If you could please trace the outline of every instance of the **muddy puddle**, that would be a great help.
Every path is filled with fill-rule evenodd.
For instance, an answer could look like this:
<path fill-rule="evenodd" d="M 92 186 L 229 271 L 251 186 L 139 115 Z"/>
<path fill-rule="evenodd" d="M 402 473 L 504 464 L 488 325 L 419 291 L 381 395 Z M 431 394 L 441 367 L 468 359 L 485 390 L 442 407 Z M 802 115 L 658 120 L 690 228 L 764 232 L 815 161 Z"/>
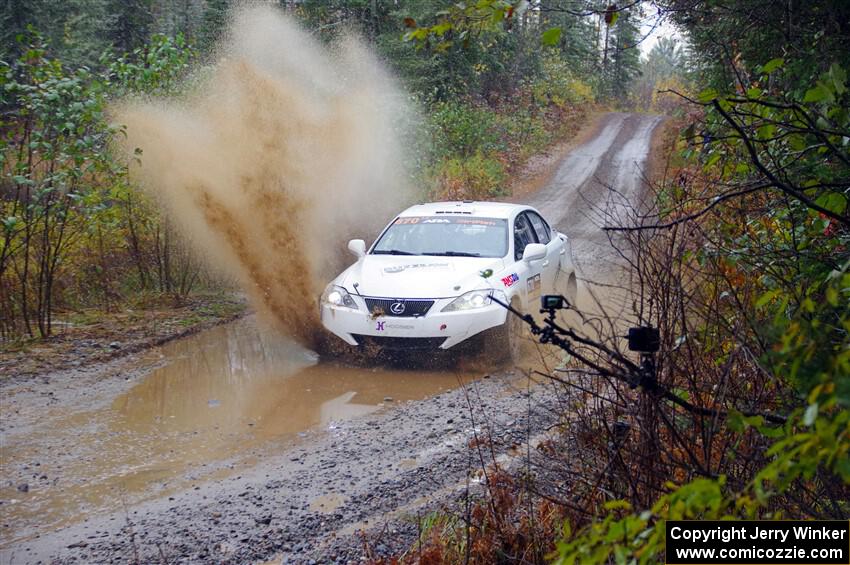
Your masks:
<path fill-rule="evenodd" d="M 324 430 L 339 432 L 345 421 L 407 400 L 417 400 L 458 386 L 472 377 L 468 374 L 377 368 L 355 368 L 320 362 L 316 355 L 291 341 L 259 328 L 252 317 L 165 345 L 140 362 L 151 363 L 151 357 L 161 356 L 163 364 L 103 407 L 89 411 L 57 407 L 46 413 L 42 422 L 21 434 L 5 434 L 0 450 L 3 477 L 0 486 L 0 546 L 81 519 L 92 512 L 117 511 L 136 502 L 194 486 L 200 482 L 229 476 L 265 455 L 281 452 L 295 443 L 309 441 L 310 434 Z"/>

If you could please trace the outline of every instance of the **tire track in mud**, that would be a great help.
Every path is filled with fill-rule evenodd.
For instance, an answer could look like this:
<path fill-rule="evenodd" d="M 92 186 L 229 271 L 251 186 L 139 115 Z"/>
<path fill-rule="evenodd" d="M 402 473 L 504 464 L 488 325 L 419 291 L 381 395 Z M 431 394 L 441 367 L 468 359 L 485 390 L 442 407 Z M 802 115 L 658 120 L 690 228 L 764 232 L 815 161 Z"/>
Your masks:
<path fill-rule="evenodd" d="M 631 306 L 627 289 L 631 286 L 626 261 L 621 253 L 627 252 L 616 233 L 604 231 L 603 226 L 627 225 L 637 212 L 644 207 L 644 190 L 648 160 L 654 132 L 664 120 L 664 116 L 626 113 L 608 113 L 603 116 L 596 136 L 575 149 L 562 161 L 548 186 L 528 199 L 529 204 L 538 208 L 549 217 L 557 229 L 570 237 L 577 274 L 583 288 L 579 298 L 579 307 L 587 312 L 602 314 L 612 323 L 630 318 Z"/>
<path fill-rule="evenodd" d="M 609 278 L 611 263 L 617 255 L 602 227 L 624 219 L 630 208 L 639 205 L 644 172 L 649 154 L 652 136 L 655 129 L 663 120 L 663 116 L 625 113 L 610 113 L 603 116 L 600 133 L 574 150 L 562 161 L 548 186 L 528 199 L 529 204 L 541 210 L 559 231 L 567 234 L 573 242 L 573 252 L 581 275 L 588 281 Z"/>

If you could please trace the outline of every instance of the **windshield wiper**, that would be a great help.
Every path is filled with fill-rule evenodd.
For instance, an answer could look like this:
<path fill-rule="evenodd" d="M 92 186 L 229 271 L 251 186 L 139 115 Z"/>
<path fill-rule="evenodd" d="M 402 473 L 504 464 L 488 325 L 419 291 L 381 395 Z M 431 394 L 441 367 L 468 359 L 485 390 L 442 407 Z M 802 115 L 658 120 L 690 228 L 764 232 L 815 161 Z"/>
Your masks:
<path fill-rule="evenodd" d="M 393 249 L 388 250 L 376 250 L 371 253 L 374 254 L 379 254 L 400 255 L 414 255 L 414 253 L 401 250 Z"/>
<path fill-rule="evenodd" d="M 446 251 L 444 252 L 431 252 L 423 253 L 423 255 L 440 256 L 446 256 L 469 257 L 478 257 L 482 254 L 476 253 L 457 251 Z"/>

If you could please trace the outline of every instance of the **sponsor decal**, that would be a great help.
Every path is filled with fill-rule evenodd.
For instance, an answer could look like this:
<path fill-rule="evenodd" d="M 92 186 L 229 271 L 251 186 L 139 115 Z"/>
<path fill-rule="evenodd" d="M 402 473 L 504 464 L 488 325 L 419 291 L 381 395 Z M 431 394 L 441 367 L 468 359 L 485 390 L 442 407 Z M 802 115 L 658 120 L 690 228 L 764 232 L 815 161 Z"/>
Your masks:
<path fill-rule="evenodd" d="M 527 280 L 527 291 L 529 294 L 538 293 L 541 288 L 541 275 L 537 274 Z"/>
<path fill-rule="evenodd" d="M 465 225 L 473 225 L 494 226 L 499 225 L 500 221 L 495 219 L 471 218 L 457 218 L 454 223 Z"/>
<path fill-rule="evenodd" d="M 445 269 L 449 268 L 449 263 L 421 263 L 419 264 L 396 265 L 384 268 L 384 272 L 389 273 L 398 273 L 408 269 L 419 269 L 423 268 L 440 269 Z"/>
<path fill-rule="evenodd" d="M 501 279 L 505 287 L 510 287 L 518 281 L 519 279 L 518 275 L 515 272 Z"/>
<path fill-rule="evenodd" d="M 415 325 L 405 324 L 400 324 L 390 323 L 385 320 L 381 321 L 376 321 L 375 331 L 400 330 L 411 330 L 415 329 Z"/>
<path fill-rule="evenodd" d="M 447 325 L 445 324 L 441 324 L 439 329 L 442 331 L 446 329 L 447 327 Z"/>
<path fill-rule="evenodd" d="M 457 215 L 447 215 L 438 217 L 431 216 L 417 217 L 400 217 L 393 223 L 396 225 L 436 224 L 474 225 L 485 226 L 497 226 L 506 224 L 506 220 L 497 218 L 486 218 L 472 217 Z"/>

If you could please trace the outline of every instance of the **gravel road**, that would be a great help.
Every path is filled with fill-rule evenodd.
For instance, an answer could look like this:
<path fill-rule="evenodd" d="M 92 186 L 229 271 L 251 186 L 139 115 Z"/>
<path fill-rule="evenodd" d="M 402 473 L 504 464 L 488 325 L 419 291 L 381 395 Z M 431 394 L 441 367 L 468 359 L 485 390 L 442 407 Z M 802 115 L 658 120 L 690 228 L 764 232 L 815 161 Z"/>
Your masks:
<path fill-rule="evenodd" d="M 388 398 L 381 410 L 299 433 L 298 440 L 271 450 L 257 447 L 250 450 L 250 464 L 227 472 L 227 465 L 187 488 L 126 506 L 116 500 L 114 512 L 90 514 L 57 530 L 35 528 L 31 537 L 0 543 L 0 563 L 251 563 L 359 562 L 364 556 L 363 535 L 376 555 L 401 551 L 416 539 L 416 518 L 470 485 L 470 473 L 481 465 L 481 451 L 469 449 L 470 442 L 486 436 L 494 444 L 485 457 L 510 457 L 513 448 L 541 435 L 557 418 L 558 392 L 546 384 L 532 384 L 519 369 L 497 371 L 423 400 L 397 401 Z M 611 113 L 601 116 L 592 135 L 564 158 L 548 187 L 526 198 L 573 240 L 573 250 L 581 277 L 588 281 L 616 279 L 616 255 L 600 226 L 600 208 L 616 215 L 637 198 L 652 136 L 662 117 L 641 114 Z M 28 424 L 36 427 L 40 411 L 65 402 L 77 405 L 103 404 L 166 361 L 152 360 L 129 371 L 121 360 L 82 370 L 45 375 L 26 384 L 0 384 L 2 435 L 26 433 Z M 11 467 L 3 466 L 3 483 L 16 484 Z M 553 356 L 533 362 L 550 366 L 560 361 Z M 9 511 L 8 500 L 2 500 L 0 518 Z"/>

